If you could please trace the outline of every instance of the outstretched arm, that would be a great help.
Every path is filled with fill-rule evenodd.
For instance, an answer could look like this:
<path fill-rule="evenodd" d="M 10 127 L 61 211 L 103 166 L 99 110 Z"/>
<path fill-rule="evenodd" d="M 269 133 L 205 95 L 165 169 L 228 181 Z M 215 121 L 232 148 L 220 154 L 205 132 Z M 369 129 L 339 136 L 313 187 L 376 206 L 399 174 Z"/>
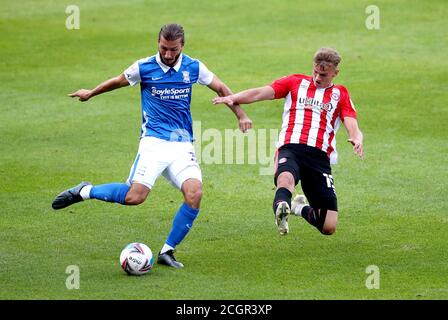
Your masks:
<path fill-rule="evenodd" d="M 364 156 L 363 145 L 363 135 L 358 126 L 358 123 L 356 119 L 351 117 L 345 117 L 344 120 L 344 125 L 347 131 L 349 137 L 347 141 L 351 143 L 353 147 L 355 154 L 359 155 L 359 156 L 362 160 Z"/>
<path fill-rule="evenodd" d="M 224 103 L 228 105 L 241 104 L 248 104 L 259 101 L 266 100 L 271 100 L 275 98 L 275 92 L 273 88 L 269 85 L 267 86 L 250 89 L 228 96 L 222 97 L 218 97 L 213 100 L 213 104 L 219 104 Z"/>
<path fill-rule="evenodd" d="M 85 89 L 80 89 L 68 95 L 70 97 L 78 97 L 80 101 L 87 101 L 94 96 L 119 88 L 130 85 L 128 81 L 122 73 L 121 75 L 107 80 L 102 83 L 95 88 L 91 90 Z"/>
<path fill-rule="evenodd" d="M 226 104 L 230 108 L 237 118 L 239 122 L 239 127 L 242 132 L 246 132 L 248 130 L 252 128 L 252 122 L 243 109 L 236 103 Z M 208 86 L 212 90 L 214 91 L 221 97 L 232 95 L 232 91 L 228 88 L 226 84 L 219 79 L 215 74 L 212 81 Z"/>

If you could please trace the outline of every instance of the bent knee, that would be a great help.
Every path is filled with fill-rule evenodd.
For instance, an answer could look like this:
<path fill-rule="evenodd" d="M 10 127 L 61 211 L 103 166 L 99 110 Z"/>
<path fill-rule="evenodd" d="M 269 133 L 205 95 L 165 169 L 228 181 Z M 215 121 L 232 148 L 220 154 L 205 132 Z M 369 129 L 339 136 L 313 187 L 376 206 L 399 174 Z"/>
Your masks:
<path fill-rule="evenodd" d="M 337 211 L 328 211 L 326 217 L 325 222 L 320 231 L 323 235 L 331 235 L 335 233 L 338 220 L 338 215 Z"/>
<path fill-rule="evenodd" d="M 326 227 L 324 226 L 321 231 L 322 234 L 325 235 L 331 235 L 335 233 L 336 231 L 336 226 L 326 226 Z"/>
<path fill-rule="evenodd" d="M 144 202 L 146 199 L 149 193 L 149 188 L 147 188 L 142 186 L 138 186 L 134 187 L 133 185 L 126 195 L 125 200 L 125 204 L 128 205 L 138 205 Z"/>
<path fill-rule="evenodd" d="M 281 173 L 280 174 L 277 179 L 277 188 L 281 188 L 283 187 L 293 192 L 295 187 L 295 181 L 294 177 L 291 172 L 285 171 Z"/>
<path fill-rule="evenodd" d="M 200 203 L 202 198 L 202 183 L 199 181 L 192 179 L 185 181 L 182 187 L 182 193 L 183 191 L 185 201 L 190 207 L 195 208 L 199 208 Z"/>
<path fill-rule="evenodd" d="M 191 207 L 191 205 L 195 206 L 199 205 L 200 202 L 202 198 L 202 188 L 198 187 L 200 188 L 196 188 L 188 190 L 185 194 L 185 200 Z"/>
<path fill-rule="evenodd" d="M 125 203 L 128 205 L 138 205 L 142 203 L 146 200 L 146 197 L 138 194 L 127 194 L 125 199 Z"/>

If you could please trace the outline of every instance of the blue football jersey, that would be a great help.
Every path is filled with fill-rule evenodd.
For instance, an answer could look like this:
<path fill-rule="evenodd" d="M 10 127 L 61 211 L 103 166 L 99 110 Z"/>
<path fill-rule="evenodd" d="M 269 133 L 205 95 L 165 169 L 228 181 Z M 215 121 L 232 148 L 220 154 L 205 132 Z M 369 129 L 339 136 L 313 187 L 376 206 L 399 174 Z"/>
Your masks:
<path fill-rule="evenodd" d="M 190 109 L 192 90 L 192 86 L 195 82 L 206 86 L 211 83 L 213 79 L 213 73 L 210 72 L 203 63 L 184 54 L 180 55 L 178 61 L 174 67 L 166 66 L 161 60 L 158 52 L 156 55 L 136 61 L 136 62 L 123 72 L 131 87 L 140 82 L 141 92 L 142 118 L 141 137 L 147 136 L 151 136 L 170 141 L 193 141 L 192 119 Z"/>

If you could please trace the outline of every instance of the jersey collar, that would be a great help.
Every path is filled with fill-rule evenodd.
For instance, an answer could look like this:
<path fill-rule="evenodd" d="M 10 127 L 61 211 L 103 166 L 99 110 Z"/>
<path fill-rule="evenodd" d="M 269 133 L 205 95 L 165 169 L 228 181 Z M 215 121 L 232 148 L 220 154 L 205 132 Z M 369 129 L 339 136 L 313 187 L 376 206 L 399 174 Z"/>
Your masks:
<path fill-rule="evenodd" d="M 168 72 L 169 69 L 172 68 L 177 72 L 179 71 L 180 67 L 182 62 L 183 54 L 181 53 L 176 64 L 172 67 L 170 67 L 164 64 L 161 59 L 160 57 L 160 53 L 158 52 L 156 56 L 156 61 L 163 71 L 164 73 Z"/>

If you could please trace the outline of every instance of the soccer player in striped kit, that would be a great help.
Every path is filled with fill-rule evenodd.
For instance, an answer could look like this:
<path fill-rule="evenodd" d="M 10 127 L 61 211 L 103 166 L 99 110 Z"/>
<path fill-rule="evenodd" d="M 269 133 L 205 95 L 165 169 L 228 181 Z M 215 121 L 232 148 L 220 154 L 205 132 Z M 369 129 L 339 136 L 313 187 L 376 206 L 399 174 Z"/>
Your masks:
<path fill-rule="evenodd" d="M 283 124 L 279 137 L 279 147 L 276 153 L 274 181 L 277 187 L 273 205 L 276 223 L 280 234 L 285 235 L 289 232 L 288 223 L 288 217 L 290 213 L 301 216 L 323 234 L 330 235 L 335 232 L 338 219 L 337 199 L 330 165 L 337 162 L 336 141 L 336 133 L 342 121 L 348 133 L 348 140 L 353 146 L 355 153 L 363 160 L 363 135 L 358 126 L 355 108 L 350 98 L 348 91 L 344 86 L 333 84 L 333 80 L 339 72 L 338 66 L 341 60 L 340 55 L 334 50 L 330 48 L 322 48 L 315 52 L 312 75 L 294 74 L 281 78 L 266 86 L 250 89 L 225 97 L 218 97 L 213 100 L 214 104 L 225 103 L 229 105 L 236 104 L 247 104 L 259 101 L 284 98 Z M 292 195 L 299 180 L 305 195 L 297 195 L 291 203 Z"/>
<path fill-rule="evenodd" d="M 198 214 L 202 195 L 202 174 L 196 159 L 193 143 L 192 120 L 190 109 L 193 83 L 197 83 L 206 86 L 221 96 L 232 94 L 229 88 L 201 62 L 182 53 L 185 41 L 183 27 L 177 24 L 169 24 L 162 27 L 159 33 L 158 54 L 137 61 L 117 77 L 105 81 L 92 90 L 81 89 L 69 95 L 82 101 L 86 101 L 97 95 L 126 86 L 140 84 L 142 111 L 142 122 L 139 149 L 126 183 L 111 183 L 99 185 L 93 185 L 87 182 L 83 182 L 72 188 L 62 192 L 53 200 L 52 207 L 57 211 L 78 202 L 89 199 L 94 199 L 126 205 L 138 205 L 144 202 L 153 188 L 155 181 L 161 174 L 183 193 L 184 200 L 174 217 L 171 230 L 164 245 L 158 255 L 157 263 L 180 269 L 184 265 L 174 257 L 174 248 L 183 240 L 190 230 Z M 229 107 L 238 119 L 240 130 L 244 132 L 252 127 L 252 122 L 241 107 L 235 104 Z"/>

